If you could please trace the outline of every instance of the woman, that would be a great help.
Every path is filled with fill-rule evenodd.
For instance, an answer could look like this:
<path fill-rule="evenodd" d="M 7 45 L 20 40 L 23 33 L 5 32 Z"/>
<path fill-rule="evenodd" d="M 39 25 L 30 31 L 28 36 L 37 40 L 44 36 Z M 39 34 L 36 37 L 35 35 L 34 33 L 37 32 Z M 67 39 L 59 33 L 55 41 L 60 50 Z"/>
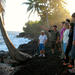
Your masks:
<path fill-rule="evenodd" d="M 63 46 L 64 54 L 66 52 L 66 48 L 68 43 L 69 37 L 69 29 L 70 31 L 68 23 L 65 23 L 66 30 L 64 31 L 63 36 Z"/>

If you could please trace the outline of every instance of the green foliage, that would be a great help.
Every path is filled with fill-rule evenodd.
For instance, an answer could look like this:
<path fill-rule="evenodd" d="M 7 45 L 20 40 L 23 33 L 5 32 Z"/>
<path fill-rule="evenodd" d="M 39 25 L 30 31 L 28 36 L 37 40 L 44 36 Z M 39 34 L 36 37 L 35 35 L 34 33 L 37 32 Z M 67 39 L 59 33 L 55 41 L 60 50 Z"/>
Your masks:
<path fill-rule="evenodd" d="M 30 21 L 26 23 L 25 26 L 27 27 L 23 27 L 24 32 L 28 35 L 29 35 L 34 38 L 34 37 L 38 37 L 38 35 L 39 35 L 41 30 L 40 26 L 42 25 L 41 22 L 42 21 L 38 21 L 32 22 L 34 21 Z"/>
<path fill-rule="evenodd" d="M 58 25 L 59 29 L 61 27 L 59 26 L 61 22 L 65 20 L 66 18 L 70 18 L 70 15 L 68 11 L 66 10 L 65 5 L 66 5 L 65 0 L 28 0 L 28 2 L 24 2 L 24 4 L 28 5 L 28 7 L 27 11 L 31 13 L 30 14 L 29 17 L 33 11 L 33 14 L 36 10 L 41 18 L 41 21 L 39 22 L 35 21 L 37 22 L 28 21 L 30 22 L 26 23 L 26 27 L 27 25 L 26 29 L 24 26 L 23 29 L 23 30 L 29 34 L 31 34 L 31 33 L 35 35 L 39 33 L 38 32 L 41 30 L 40 26 L 43 25 L 46 27 L 48 27 L 50 25 L 54 25 L 54 24 Z"/>
<path fill-rule="evenodd" d="M 65 4 L 66 6 L 65 0 L 28 0 L 28 2 L 24 2 L 24 4 L 28 5 L 28 7 L 27 11 L 31 13 L 30 14 L 29 17 L 33 11 L 33 14 L 36 10 L 41 18 L 42 24 L 44 25 L 48 25 L 59 24 L 59 23 L 67 18 L 70 18 L 70 16 L 69 12 L 65 9 Z"/>

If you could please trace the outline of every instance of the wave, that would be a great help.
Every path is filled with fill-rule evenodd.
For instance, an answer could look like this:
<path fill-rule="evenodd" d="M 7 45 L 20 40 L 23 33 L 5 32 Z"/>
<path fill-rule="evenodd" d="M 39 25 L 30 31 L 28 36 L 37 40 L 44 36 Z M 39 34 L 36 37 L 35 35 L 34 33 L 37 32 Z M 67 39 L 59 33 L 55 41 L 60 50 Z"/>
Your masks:
<path fill-rule="evenodd" d="M 25 43 L 26 44 L 30 41 L 32 41 L 27 38 L 19 38 L 15 37 L 19 34 L 19 32 L 9 31 L 7 33 L 9 38 L 15 47 L 16 47 L 17 49 L 20 44 L 24 44 Z M 8 51 L 8 49 L 5 43 L 1 34 L 1 31 L 0 33 L 0 50 L 7 51 Z"/>

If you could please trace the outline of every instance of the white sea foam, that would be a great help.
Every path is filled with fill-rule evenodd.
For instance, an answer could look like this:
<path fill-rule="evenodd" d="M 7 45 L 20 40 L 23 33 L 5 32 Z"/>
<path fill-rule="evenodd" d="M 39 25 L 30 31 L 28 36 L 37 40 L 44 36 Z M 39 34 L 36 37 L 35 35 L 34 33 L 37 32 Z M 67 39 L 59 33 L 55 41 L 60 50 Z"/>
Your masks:
<path fill-rule="evenodd" d="M 20 44 L 25 44 L 23 43 L 27 44 L 30 40 L 27 38 L 18 38 L 15 36 L 19 34 L 19 32 L 7 32 L 10 40 L 11 40 L 13 44 L 17 49 Z M 8 51 L 8 49 L 4 42 L 3 38 L 1 34 L 1 31 L 0 33 L 0 50 Z"/>

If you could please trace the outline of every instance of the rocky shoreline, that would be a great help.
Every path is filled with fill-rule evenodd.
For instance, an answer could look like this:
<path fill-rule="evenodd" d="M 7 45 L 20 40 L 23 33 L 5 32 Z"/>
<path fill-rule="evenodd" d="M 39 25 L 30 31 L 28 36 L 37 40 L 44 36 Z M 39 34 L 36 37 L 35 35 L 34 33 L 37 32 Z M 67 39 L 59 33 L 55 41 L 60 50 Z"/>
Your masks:
<path fill-rule="evenodd" d="M 17 64 L 19 63 L 15 63 L 13 60 L 14 63 L 11 63 L 9 60 L 11 58 L 8 58 L 8 59 L 9 63 L 8 63 L 4 64 L 8 66 L 7 67 L 6 69 L 5 65 L 2 69 L 1 67 L 2 70 L 0 70 L 0 73 L 4 73 L 2 74 L 0 74 L 1 75 L 74 75 L 69 73 L 68 74 L 67 67 L 65 67 L 62 65 L 62 61 L 59 57 L 60 53 L 59 53 L 57 49 L 54 56 L 53 54 L 52 56 L 50 49 L 50 43 L 49 41 L 46 45 L 46 57 L 44 58 L 36 56 L 33 55 L 37 53 L 38 55 L 39 53 L 38 44 L 38 40 L 33 40 L 27 44 L 22 44 L 17 48 L 23 52 L 27 53 L 35 57 L 31 58 L 33 59 L 29 59 L 24 62 Z M 4 65 L 2 64 L 0 64 L 1 66 L 0 67 Z M 7 60 L 6 58 L 5 62 Z M 6 64 L 10 64 L 8 65 Z"/>

